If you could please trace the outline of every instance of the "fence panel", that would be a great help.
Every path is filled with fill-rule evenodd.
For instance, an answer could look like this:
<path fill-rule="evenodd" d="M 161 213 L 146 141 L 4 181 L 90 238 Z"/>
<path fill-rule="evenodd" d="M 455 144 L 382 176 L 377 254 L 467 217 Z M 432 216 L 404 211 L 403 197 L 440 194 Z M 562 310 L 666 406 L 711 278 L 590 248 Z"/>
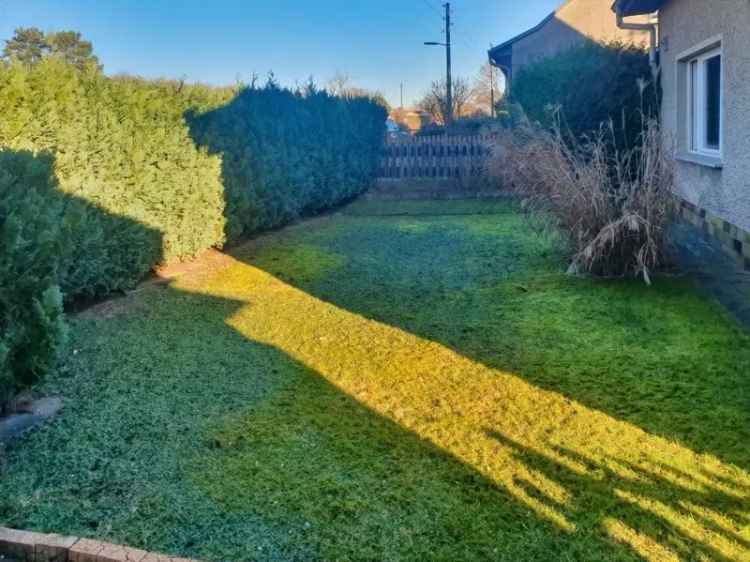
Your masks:
<path fill-rule="evenodd" d="M 381 163 L 380 175 L 381 179 L 434 178 L 449 179 L 480 175 L 485 160 L 490 151 L 494 135 L 444 136 L 401 136 L 389 137 L 384 147 Z"/>

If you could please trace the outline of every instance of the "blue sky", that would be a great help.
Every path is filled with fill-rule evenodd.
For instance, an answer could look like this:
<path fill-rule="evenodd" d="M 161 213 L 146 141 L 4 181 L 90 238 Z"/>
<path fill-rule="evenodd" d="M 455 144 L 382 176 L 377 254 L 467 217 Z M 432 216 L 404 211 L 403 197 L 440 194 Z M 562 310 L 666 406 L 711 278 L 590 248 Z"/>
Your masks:
<path fill-rule="evenodd" d="M 404 81 L 407 104 L 422 94 L 431 80 L 444 76 L 444 51 L 438 47 L 421 46 L 424 40 L 441 40 L 443 23 L 440 17 L 441 0 L 382 0 L 378 1 L 304 0 L 0 0 L 0 40 L 8 39 L 16 26 L 35 26 L 45 30 L 76 29 L 92 42 L 108 74 L 123 72 L 151 77 L 180 77 L 215 84 L 232 84 L 238 79 L 246 80 L 255 72 L 264 76 L 272 69 L 282 83 L 290 86 L 311 76 L 323 84 L 338 71 L 351 75 L 356 86 L 382 91 L 394 106 L 399 103 L 399 84 Z M 454 73 L 472 79 L 485 58 L 490 43 L 497 44 L 539 22 L 561 0 L 453 0 Z"/>

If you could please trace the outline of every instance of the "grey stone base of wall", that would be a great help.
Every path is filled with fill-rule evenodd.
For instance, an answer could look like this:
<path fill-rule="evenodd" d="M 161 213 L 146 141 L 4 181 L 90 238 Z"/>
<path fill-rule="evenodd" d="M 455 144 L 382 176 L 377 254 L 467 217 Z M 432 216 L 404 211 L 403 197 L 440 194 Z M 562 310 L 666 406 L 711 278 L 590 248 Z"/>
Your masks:
<path fill-rule="evenodd" d="M 750 272 L 740 267 L 737 260 L 727 252 L 717 239 L 709 235 L 702 229 L 682 219 L 672 226 L 671 237 L 675 245 L 677 263 L 680 270 L 694 280 L 709 294 L 715 298 L 745 327 L 750 328 Z"/>
<path fill-rule="evenodd" d="M 713 214 L 686 201 L 680 201 L 680 215 L 684 220 L 700 229 L 704 233 L 717 241 L 728 255 L 735 259 L 740 267 L 750 272 L 750 233 L 743 230 Z"/>
<path fill-rule="evenodd" d="M 16 562 L 194 562 L 187 559 L 167 556 L 127 547 L 93 540 L 54 534 L 38 533 L 4 528 L 0 528 L 0 560 L 6 560 Z"/>

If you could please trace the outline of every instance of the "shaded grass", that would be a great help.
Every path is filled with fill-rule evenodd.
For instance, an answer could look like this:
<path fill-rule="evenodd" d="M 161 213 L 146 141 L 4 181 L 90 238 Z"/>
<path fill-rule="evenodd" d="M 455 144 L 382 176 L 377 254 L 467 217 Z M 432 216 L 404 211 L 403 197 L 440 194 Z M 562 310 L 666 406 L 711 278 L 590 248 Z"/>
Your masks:
<path fill-rule="evenodd" d="M 492 216 L 450 216 L 456 202 L 420 203 L 422 216 L 336 216 L 310 221 L 261 238 L 235 251 L 236 262 L 215 275 L 186 277 L 167 289 L 150 288 L 124 301 L 121 312 L 107 319 L 89 313 L 74 322 L 76 356 L 46 389 L 66 396 L 66 413 L 53 425 L 12 448 L 0 486 L 0 523 L 93 536 L 213 560 L 481 560 L 619 560 L 683 558 L 741 559 L 750 552 L 749 466 L 748 337 L 722 310 L 683 281 L 661 280 L 651 289 L 629 282 L 595 282 L 562 276 L 564 260 L 556 237 L 535 231 L 506 204 L 498 203 Z M 390 214 L 381 202 L 377 214 Z"/>
<path fill-rule="evenodd" d="M 468 199 L 441 202 L 437 206 L 434 200 L 373 200 L 359 199 L 343 209 L 342 213 L 351 216 L 442 216 L 505 214 L 518 212 L 516 206 L 507 199 L 498 198 L 494 200 Z"/>

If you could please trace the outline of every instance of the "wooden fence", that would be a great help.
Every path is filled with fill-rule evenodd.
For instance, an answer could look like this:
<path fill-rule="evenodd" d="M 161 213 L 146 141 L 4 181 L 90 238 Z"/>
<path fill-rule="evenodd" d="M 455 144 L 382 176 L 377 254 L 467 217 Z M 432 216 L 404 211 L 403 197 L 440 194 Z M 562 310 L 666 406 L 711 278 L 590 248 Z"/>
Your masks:
<path fill-rule="evenodd" d="M 476 176 L 480 174 L 494 138 L 494 135 L 445 136 L 401 136 L 389 137 L 384 148 L 381 163 L 380 177 L 384 179 L 429 178 L 442 178 L 446 179 Z"/>

